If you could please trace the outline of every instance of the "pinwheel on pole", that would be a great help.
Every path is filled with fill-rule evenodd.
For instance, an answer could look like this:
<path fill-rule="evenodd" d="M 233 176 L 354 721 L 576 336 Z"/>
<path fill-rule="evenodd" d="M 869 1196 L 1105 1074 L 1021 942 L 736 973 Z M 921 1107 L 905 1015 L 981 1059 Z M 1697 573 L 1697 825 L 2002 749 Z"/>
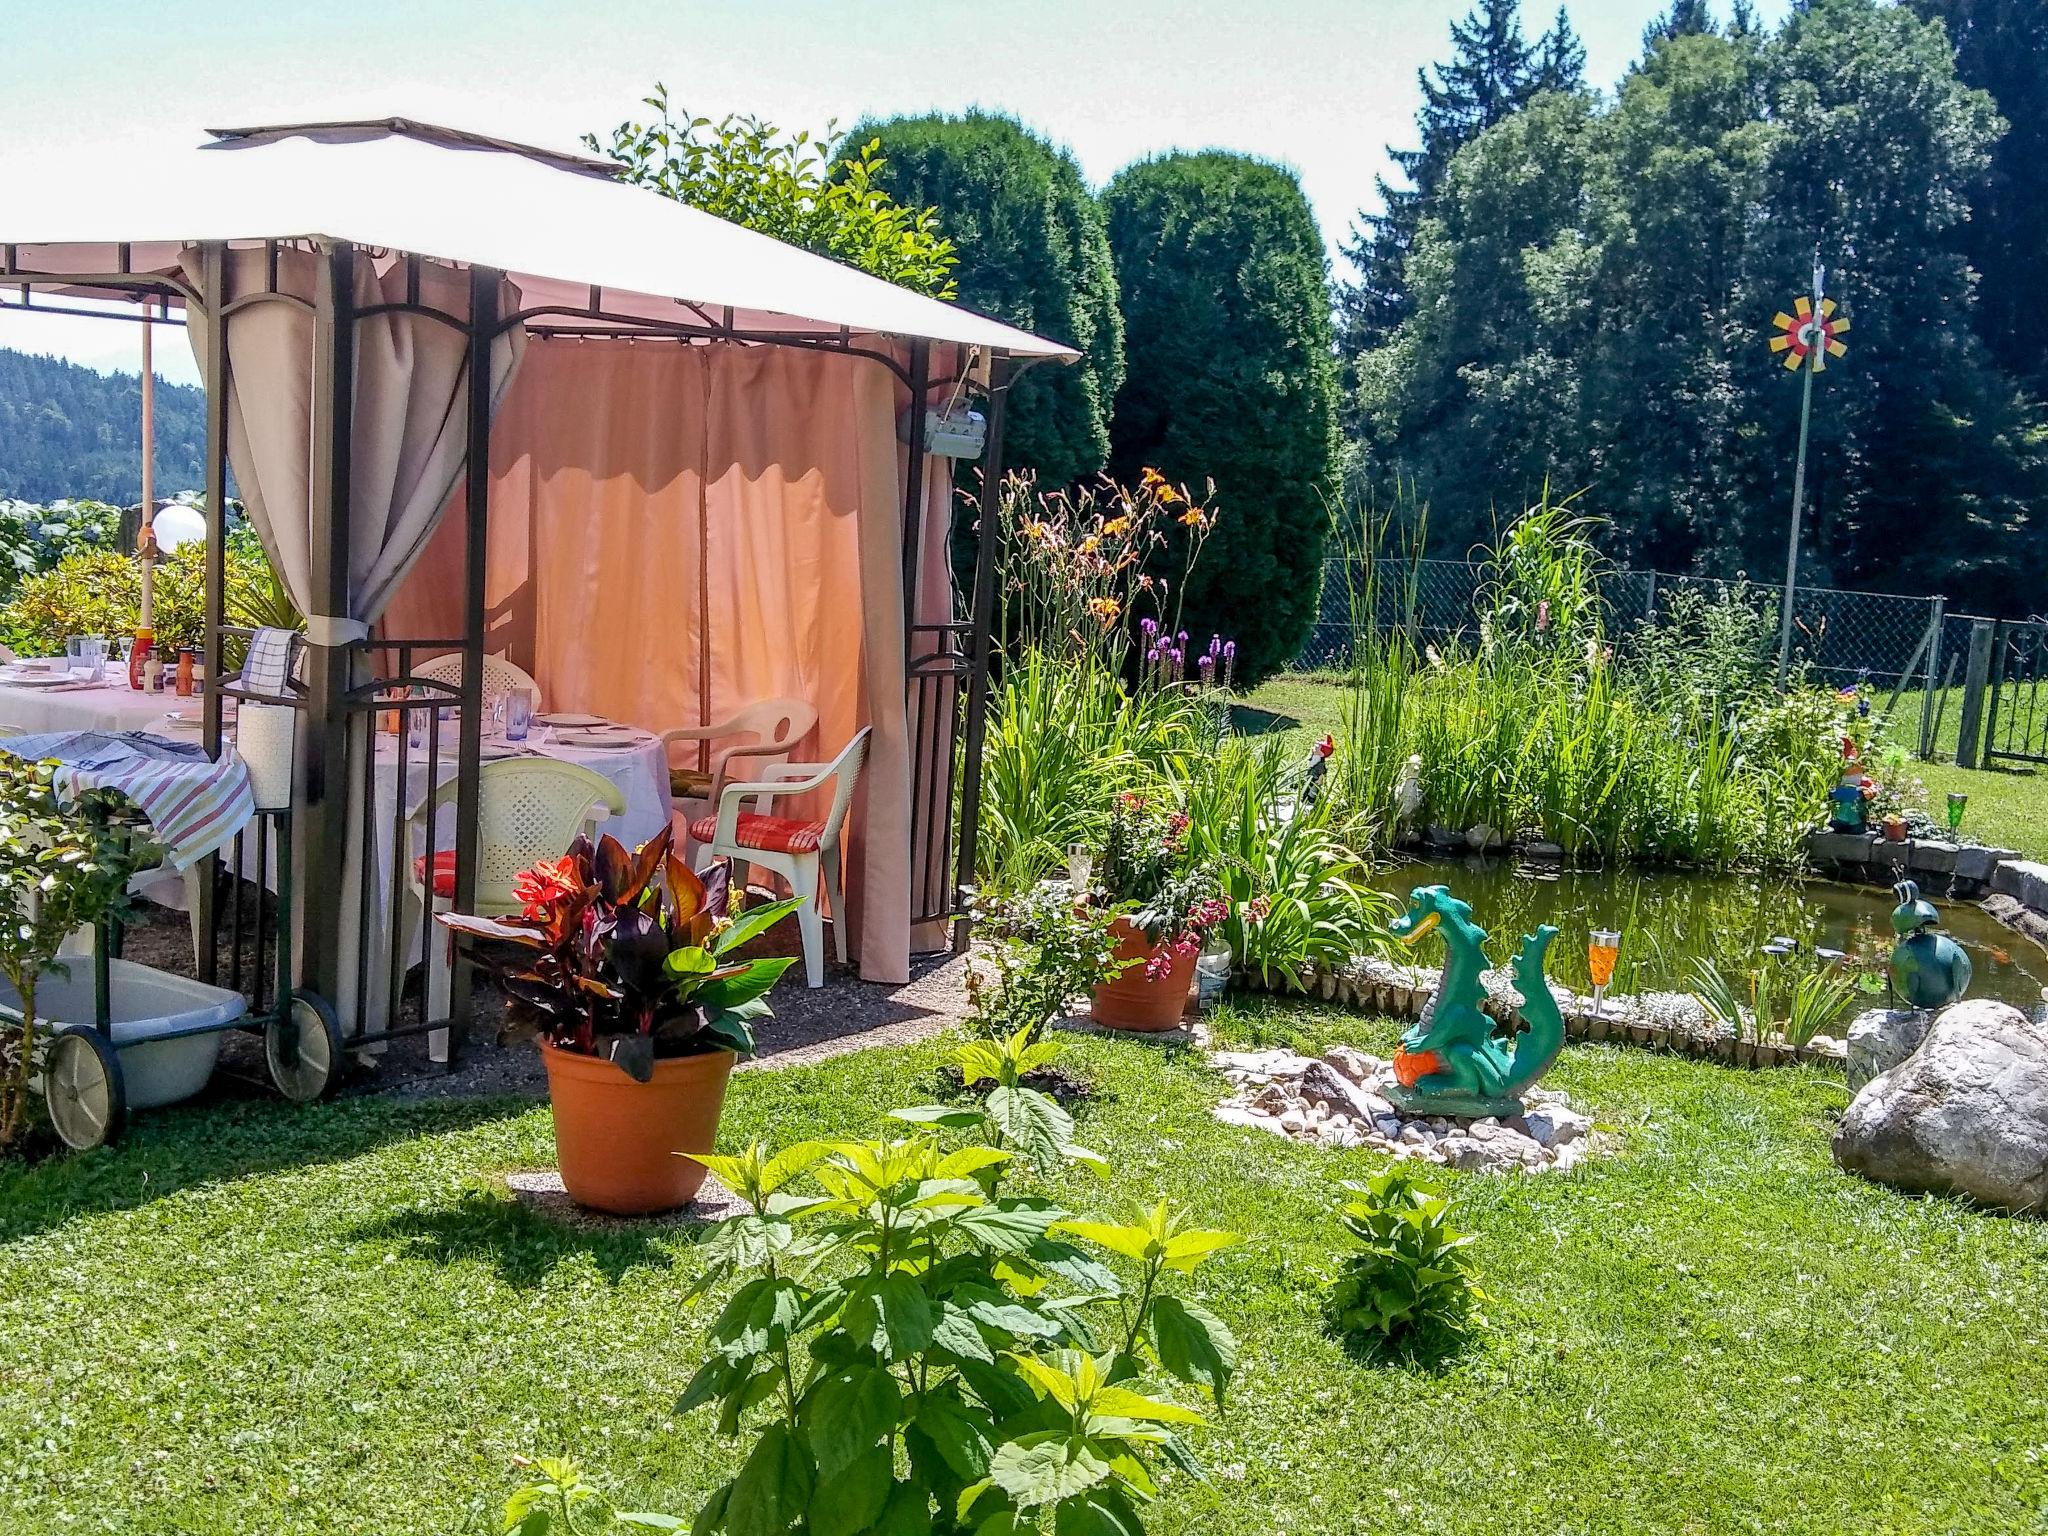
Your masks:
<path fill-rule="evenodd" d="M 1840 337 L 1850 329 L 1850 321 L 1824 293 L 1824 271 L 1816 249 L 1811 292 L 1795 300 L 1794 314 L 1776 313 L 1768 346 L 1782 357 L 1785 368 L 1803 372 L 1802 399 L 1781 622 L 1778 680 L 1782 686 L 1789 669 L 1801 519 L 1814 376 L 1826 368 L 1829 357 L 1840 358 L 1847 350 Z"/>

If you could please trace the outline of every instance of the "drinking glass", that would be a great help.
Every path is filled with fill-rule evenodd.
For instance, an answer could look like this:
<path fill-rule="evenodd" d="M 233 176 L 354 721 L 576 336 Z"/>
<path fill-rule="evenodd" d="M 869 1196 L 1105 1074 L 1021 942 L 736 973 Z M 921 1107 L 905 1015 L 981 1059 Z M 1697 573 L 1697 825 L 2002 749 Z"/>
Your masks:
<path fill-rule="evenodd" d="M 487 740 L 503 738 L 505 727 L 506 695 L 502 692 L 490 691 L 483 695 L 484 721 L 483 734 Z"/>
<path fill-rule="evenodd" d="M 503 731 L 507 741 L 520 742 L 527 739 L 532 721 L 532 701 L 525 689 L 515 689 L 504 696 Z"/>
<path fill-rule="evenodd" d="M 1958 831 L 1962 821 L 1969 796 L 1966 792 L 1950 791 L 1946 797 L 1947 826 L 1952 833 Z"/>

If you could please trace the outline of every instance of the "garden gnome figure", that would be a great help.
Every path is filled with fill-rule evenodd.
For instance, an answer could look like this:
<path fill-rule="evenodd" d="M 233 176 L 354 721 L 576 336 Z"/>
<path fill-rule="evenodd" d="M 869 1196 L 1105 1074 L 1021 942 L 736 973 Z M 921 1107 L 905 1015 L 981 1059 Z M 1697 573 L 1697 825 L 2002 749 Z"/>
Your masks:
<path fill-rule="evenodd" d="M 1973 965 L 1966 951 L 1950 937 L 1937 931 L 1940 916 L 1932 903 L 1921 897 L 1916 883 L 1908 879 L 1894 886 L 1900 903 L 1892 912 L 1892 925 L 1901 938 L 1890 959 L 1890 982 L 1896 999 L 1917 1010 L 1938 1010 L 1960 1000 L 1972 979 Z"/>

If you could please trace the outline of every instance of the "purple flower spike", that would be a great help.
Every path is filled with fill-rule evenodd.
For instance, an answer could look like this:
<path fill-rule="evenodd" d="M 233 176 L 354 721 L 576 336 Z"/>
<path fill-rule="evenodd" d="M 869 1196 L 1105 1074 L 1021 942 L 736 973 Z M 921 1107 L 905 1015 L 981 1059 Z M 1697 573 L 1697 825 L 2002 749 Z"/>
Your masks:
<path fill-rule="evenodd" d="M 1214 658 L 1220 656 L 1223 642 L 1220 636 L 1212 634 L 1207 653 L 1209 657 Z"/>
<path fill-rule="evenodd" d="M 1179 646 L 1184 647 L 1187 645 L 1189 638 L 1188 633 L 1184 630 L 1178 632 L 1177 639 Z"/>
<path fill-rule="evenodd" d="M 1160 625 L 1156 619 L 1148 616 L 1141 621 L 1141 630 L 1148 639 L 1157 633 Z"/>
<path fill-rule="evenodd" d="M 1225 642 L 1222 647 L 1221 654 L 1225 659 L 1234 658 L 1237 649 L 1234 640 Z"/>

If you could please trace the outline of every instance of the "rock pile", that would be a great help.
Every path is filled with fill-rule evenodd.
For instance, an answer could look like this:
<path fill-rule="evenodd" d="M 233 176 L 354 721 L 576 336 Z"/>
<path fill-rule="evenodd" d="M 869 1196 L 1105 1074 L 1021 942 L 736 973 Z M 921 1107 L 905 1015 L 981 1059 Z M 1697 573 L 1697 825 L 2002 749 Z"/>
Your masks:
<path fill-rule="evenodd" d="M 1216 1053 L 1210 1058 L 1237 1090 L 1213 1112 L 1219 1120 L 1327 1145 L 1371 1147 L 1399 1159 L 1416 1159 L 1462 1169 L 1495 1173 L 1568 1169 L 1602 1149 L 1588 1117 L 1571 1108 L 1562 1092 L 1538 1088 L 1527 1093 L 1525 1114 L 1504 1120 L 1409 1116 L 1396 1108 L 1385 1094 L 1395 1080 L 1391 1063 L 1349 1046 L 1336 1046 L 1318 1060 L 1283 1049 Z"/>

